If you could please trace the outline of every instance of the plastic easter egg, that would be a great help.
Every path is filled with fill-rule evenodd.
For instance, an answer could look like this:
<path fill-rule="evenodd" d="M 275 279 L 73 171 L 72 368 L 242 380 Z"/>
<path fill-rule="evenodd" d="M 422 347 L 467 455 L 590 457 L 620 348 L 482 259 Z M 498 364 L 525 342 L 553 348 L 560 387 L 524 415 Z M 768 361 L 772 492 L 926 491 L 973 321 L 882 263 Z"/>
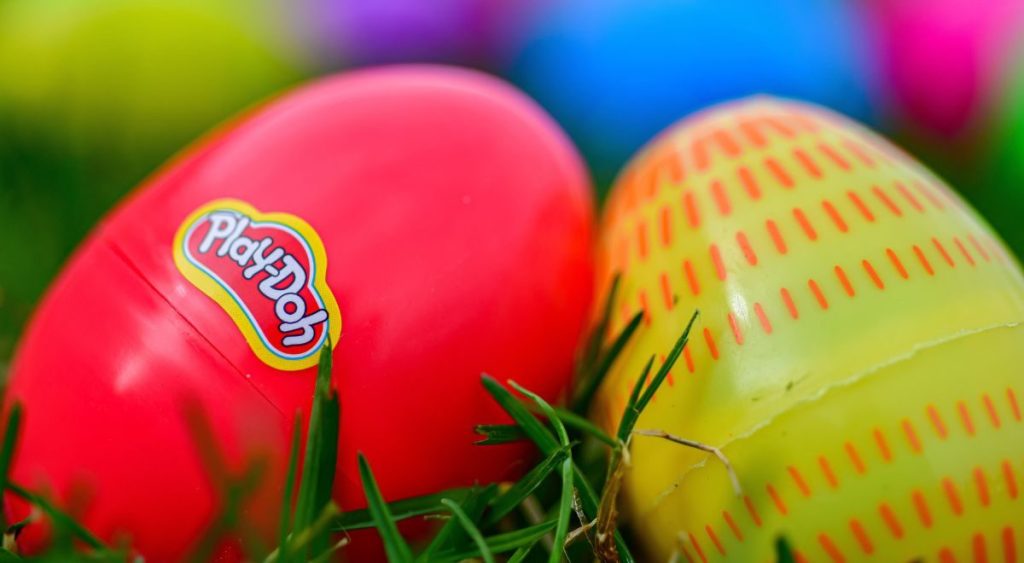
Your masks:
<path fill-rule="evenodd" d="M 869 4 L 878 32 L 879 55 L 888 104 L 897 122 L 921 134 L 941 138 L 955 137 L 977 128 L 993 100 L 998 72 L 1011 41 L 1021 30 L 1023 12 L 1020 4 L 1012 0 L 940 0 L 925 2 L 906 0 L 875 0 Z"/>
<path fill-rule="evenodd" d="M 300 63 L 261 19 L 264 1 L 140 0 L 13 0 L 0 3 L 0 131 L 0 165 L 6 198 L 0 210 L 0 252 L 6 261 L 0 322 L 0 358 L 9 359 L 10 348 L 2 342 L 5 335 L 20 328 L 45 285 L 94 222 L 145 175 L 196 136 L 232 114 L 300 78 Z M 18 234 L 29 230 L 38 233 L 29 239 Z"/>
<path fill-rule="evenodd" d="M 478 452 L 474 425 L 502 417 L 479 383 L 482 372 L 515 379 L 554 400 L 569 383 L 576 340 L 584 327 L 591 294 L 591 199 L 581 162 L 565 137 L 538 107 L 503 83 L 476 73 L 437 67 L 398 67 L 331 78 L 296 91 L 192 149 L 153 178 L 102 223 L 64 271 L 37 312 L 15 358 L 7 401 L 24 403 L 24 430 L 11 475 L 19 484 L 45 488 L 66 501 L 75 482 L 92 492 L 83 522 L 105 539 L 127 532 L 148 561 L 178 560 L 219 506 L 181 407 L 196 406 L 211 421 L 217 443 L 236 466 L 258 453 L 270 461 L 262 493 L 269 501 L 243 513 L 243 522 L 273 535 L 293 414 L 309 407 L 318 352 L 328 337 L 334 342 L 334 383 L 342 402 L 335 497 L 346 510 L 363 504 L 355 453 L 365 453 L 387 498 L 397 499 L 450 487 L 508 478 L 525 469 L 527 445 Z"/>
<path fill-rule="evenodd" d="M 440 62 L 465 64 L 480 67 L 493 67 L 503 50 L 509 31 L 534 0 L 497 0 L 482 2 L 475 0 L 437 0 L 429 2 L 414 0 L 304 0 L 300 24 L 307 29 L 313 41 L 322 45 L 320 50 L 333 58 L 357 65 L 366 65 L 402 62 Z"/>
<path fill-rule="evenodd" d="M 627 0 L 557 0 L 538 12 L 534 24 L 525 31 L 521 51 L 510 68 L 512 78 L 546 107 L 565 127 L 584 152 L 601 187 L 642 144 L 679 117 L 712 103 L 759 92 L 812 100 L 863 119 L 871 115 L 870 43 L 858 12 L 847 3 L 828 0 L 784 0 L 780 2 L 692 0 L 657 0 L 638 2 Z"/>
<path fill-rule="evenodd" d="M 261 17 L 258 3 L 223 2 L 103 0 L 85 3 L 61 0 L 19 0 L 5 3 L 0 14 L 0 70 L 5 78 L 0 85 L 0 109 L 24 129 L 51 136 L 51 143 L 70 146 L 78 152 L 105 155 L 110 159 L 133 157 L 150 169 L 197 135 L 242 108 L 299 79 L 296 63 Z"/>
<path fill-rule="evenodd" d="M 725 465 L 709 454 L 650 436 L 633 435 L 631 466 L 624 479 L 625 508 L 651 561 L 667 561 L 672 553 L 686 561 L 771 561 L 777 536 L 786 537 L 800 561 L 915 561 L 1014 560 L 1024 546 L 1020 520 L 1024 472 L 1022 407 L 1024 403 L 1024 277 L 1019 266 L 983 221 L 925 168 L 876 135 L 839 115 L 810 105 L 759 98 L 712 108 L 671 128 L 634 158 L 611 195 L 600 242 L 599 278 L 606 287 L 612 272 L 623 271 L 614 324 L 618 328 L 639 309 L 645 313 L 637 335 L 601 390 L 593 415 L 607 428 L 614 427 L 645 361 L 663 359 L 695 310 L 701 313 L 682 356 L 637 424 L 637 430 L 659 430 L 720 449 L 737 475 L 741 491 L 734 491 Z"/>

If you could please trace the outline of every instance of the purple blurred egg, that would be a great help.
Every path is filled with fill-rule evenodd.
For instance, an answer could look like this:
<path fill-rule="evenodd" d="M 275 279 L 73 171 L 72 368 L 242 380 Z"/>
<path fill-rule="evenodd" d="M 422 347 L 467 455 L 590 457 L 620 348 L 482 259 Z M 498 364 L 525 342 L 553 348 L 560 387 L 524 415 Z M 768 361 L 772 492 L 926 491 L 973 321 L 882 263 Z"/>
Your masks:
<path fill-rule="evenodd" d="M 534 0 L 306 0 L 306 24 L 324 59 L 360 66 L 404 62 L 434 62 L 453 63 L 485 68 L 494 67 L 514 27 Z"/>

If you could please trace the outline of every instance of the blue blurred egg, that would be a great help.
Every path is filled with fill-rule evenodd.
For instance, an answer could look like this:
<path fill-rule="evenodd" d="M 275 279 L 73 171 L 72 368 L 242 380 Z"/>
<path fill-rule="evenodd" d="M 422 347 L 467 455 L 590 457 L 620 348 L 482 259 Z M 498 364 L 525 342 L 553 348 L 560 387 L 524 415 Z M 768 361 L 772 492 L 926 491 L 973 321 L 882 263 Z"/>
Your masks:
<path fill-rule="evenodd" d="M 862 15 L 850 4 L 837 0 L 555 0 L 536 13 L 508 70 L 514 81 L 539 100 L 567 128 L 589 160 L 599 186 L 606 186 L 614 173 L 636 149 L 662 129 L 687 114 L 721 100 L 761 93 L 812 101 L 864 121 L 873 122 L 872 102 L 875 78 L 872 63 L 872 42 Z"/>

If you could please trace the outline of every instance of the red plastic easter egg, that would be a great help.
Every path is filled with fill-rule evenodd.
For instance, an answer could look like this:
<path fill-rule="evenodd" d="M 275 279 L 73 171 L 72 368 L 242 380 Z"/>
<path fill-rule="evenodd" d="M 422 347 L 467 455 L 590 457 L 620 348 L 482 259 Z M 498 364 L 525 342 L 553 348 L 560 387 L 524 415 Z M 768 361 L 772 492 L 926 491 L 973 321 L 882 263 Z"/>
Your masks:
<path fill-rule="evenodd" d="M 334 343 L 334 382 L 343 404 L 335 498 L 347 509 L 364 503 L 355 462 L 358 450 L 366 454 L 388 499 L 512 477 L 525 468 L 526 446 L 474 449 L 474 424 L 501 418 L 478 381 L 482 372 L 516 380 L 554 400 L 569 384 L 574 349 L 586 321 L 592 287 L 592 201 L 580 160 L 558 127 L 529 100 L 496 80 L 472 72 L 434 67 L 397 67 L 327 79 L 286 96 L 220 132 L 167 167 L 109 216 L 77 253 L 41 305 L 14 360 L 7 402 L 20 401 L 26 410 L 23 431 L 12 474 L 17 483 L 50 491 L 62 503 L 81 486 L 89 493 L 81 518 L 101 538 L 127 533 L 148 561 L 181 558 L 216 512 L 219 501 L 199 454 L 183 405 L 195 405 L 211 423 L 216 443 L 234 468 L 259 453 L 270 459 L 268 475 L 245 519 L 270 537 L 274 532 L 293 415 L 310 406 L 318 351 L 329 336 Z"/>

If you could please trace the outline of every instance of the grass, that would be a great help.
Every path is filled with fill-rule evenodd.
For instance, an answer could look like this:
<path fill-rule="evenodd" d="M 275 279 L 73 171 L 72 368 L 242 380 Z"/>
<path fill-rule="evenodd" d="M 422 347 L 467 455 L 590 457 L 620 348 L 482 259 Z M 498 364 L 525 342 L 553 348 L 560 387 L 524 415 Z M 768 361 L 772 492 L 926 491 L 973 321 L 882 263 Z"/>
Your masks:
<path fill-rule="evenodd" d="M 296 413 L 276 545 L 272 550 L 246 530 L 240 517 L 242 503 L 259 484 L 268 460 L 254 459 L 238 476 L 230 473 L 217 448 L 210 426 L 200 409 L 186 406 L 185 415 L 201 458 L 221 494 L 220 512 L 190 553 L 190 561 L 208 561 L 225 537 L 240 538 L 248 560 L 270 562 L 332 560 L 351 541 L 347 532 L 375 527 L 389 561 L 396 563 L 451 562 L 474 559 L 486 562 L 571 561 L 632 562 L 636 559 L 618 520 L 617 501 L 636 423 L 660 387 L 685 346 L 697 314 L 693 316 L 660 367 L 653 375 L 653 355 L 639 376 L 613 436 L 588 421 L 586 415 L 605 376 L 640 324 L 639 314 L 614 338 L 608 335 L 608 307 L 584 350 L 570 409 L 556 407 L 514 381 L 501 382 L 485 374 L 480 377 L 483 388 L 511 419 L 511 424 L 482 424 L 477 427 L 480 448 L 528 440 L 539 450 L 538 462 L 515 483 L 457 488 L 388 503 L 381 493 L 369 461 L 360 453 L 358 457 L 359 476 L 367 499 L 367 509 L 342 513 L 331 497 L 336 468 L 340 401 L 331 384 L 331 343 L 326 344 L 321 354 L 305 445 L 300 464 L 300 417 Z M 54 541 L 46 553 L 26 558 L 16 554 L 14 538 L 25 523 L 2 523 L 5 532 L 0 561 L 133 561 L 129 545 L 109 546 L 46 498 L 10 481 L 7 476 L 22 416 L 22 408 L 15 404 L 9 411 L 0 448 L 0 488 L 26 500 L 50 520 Z M 402 535 L 400 521 L 426 518 L 438 524 L 429 536 L 411 541 Z M 777 541 L 778 562 L 793 561 L 786 541 Z M 619 283 L 612 284 L 611 302 Z"/>

